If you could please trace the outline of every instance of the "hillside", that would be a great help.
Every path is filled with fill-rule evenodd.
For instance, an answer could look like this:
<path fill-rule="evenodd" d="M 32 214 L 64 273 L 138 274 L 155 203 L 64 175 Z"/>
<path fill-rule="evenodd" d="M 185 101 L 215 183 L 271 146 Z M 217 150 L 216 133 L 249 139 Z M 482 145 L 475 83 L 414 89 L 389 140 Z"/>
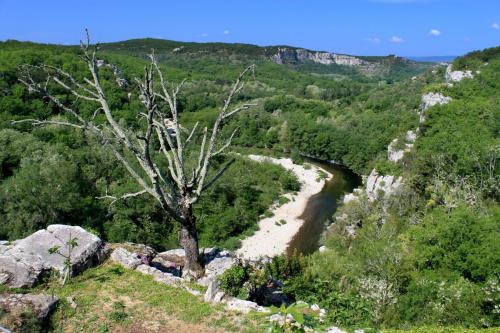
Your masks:
<path fill-rule="evenodd" d="M 153 39 L 136 39 L 119 42 L 102 44 L 103 51 L 114 52 L 140 57 L 144 57 L 154 49 L 160 60 L 168 64 L 177 64 L 184 61 L 204 61 L 242 63 L 269 61 L 303 72 L 322 74 L 337 74 L 352 78 L 358 76 L 362 78 L 395 80 L 399 80 L 413 76 L 422 72 L 431 67 L 433 64 L 422 64 L 404 58 L 391 55 L 384 57 L 360 57 L 321 51 L 316 51 L 288 46 L 268 46 L 262 47 L 250 44 L 204 43 L 183 42 Z"/>
<path fill-rule="evenodd" d="M 212 160 L 213 169 L 228 168 L 220 178 L 214 170 L 208 176 L 218 180 L 193 207 L 200 246 L 235 250 L 258 229 L 258 220 L 273 217 L 272 209 L 291 202 L 302 187 L 295 174 L 271 163 L 258 163 L 244 156 L 252 153 L 290 158 L 304 170 L 312 168 L 303 162 L 304 155 L 335 163 L 366 177 L 364 184 L 341 202 L 324 237 L 322 250 L 302 256 L 279 256 L 264 262 L 235 261 L 220 278 L 221 288 L 227 295 L 268 306 L 274 303 L 261 295 L 271 289 L 294 307 L 300 300 L 325 311 L 324 317 L 305 320 L 307 325 L 324 328 L 336 325 L 347 329 L 432 331 L 498 329 L 499 275 L 500 170 L 498 165 L 500 120 L 499 95 L 500 47 L 477 51 L 455 59 L 451 67 L 418 63 L 399 57 L 355 57 L 283 46 L 265 48 L 247 44 L 189 43 L 149 39 L 102 44 L 97 58 L 104 92 L 115 117 L 140 142 L 148 130 L 142 112 L 146 103 L 133 78 L 142 76 L 149 63 L 146 56 L 153 47 L 162 71 L 173 85 L 187 79 L 176 100 L 185 138 L 196 124 L 210 126 L 216 120 L 234 81 L 249 62 L 257 65 L 234 100 L 236 107 L 249 103 L 256 104 L 227 121 L 221 131 L 222 138 L 234 137 L 231 149 L 239 154 L 221 154 Z M 44 63 L 65 69 L 81 80 L 89 75 L 77 47 L 10 41 L 0 43 L 0 240 L 15 241 L 53 224 L 79 225 L 109 243 L 134 242 L 154 247 L 158 252 L 179 247 L 179 224 L 150 196 L 135 196 L 111 203 L 101 199 L 114 192 L 118 196 L 141 189 L 110 147 L 81 128 L 69 128 L 56 124 L 82 117 L 103 128 L 108 120 L 93 101 L 77 97 L 51 82 L 47 85 L 68 106 L 77 110 L 76 116 L 39 93 L 30 91 L 17 80 L 24 75 L 22 64 L 37 65 Z M 73 294 L 81 304 L 75 312 L 65 300 L 57 310 L 48 330 L 156 331 L 164 327 L 204 331 L 261 331 L 261 323 L 269 324 L 268 316 L 237 316 L 180 290 L 151 280 L 148 276 L 107 263 L 78 275 L 68 286 L 60 287 L 52 279 L 19 291 L 53 293 L 62 299 Z M 198 146 L 203 145 L 202 133 L 192 136 L 193 146 L 183 151 L 190 164 L 196 165 Z M 160 158 L 161 142 L 151 144 L 161 167 L 166 169 L 170 161 Z M 47 127 L 31 126 L 31 119 L 54 121 Z M 45 74 L 35 67 L 35 79 Z M 288 221 L 273 221 L 277 229 Z"/>

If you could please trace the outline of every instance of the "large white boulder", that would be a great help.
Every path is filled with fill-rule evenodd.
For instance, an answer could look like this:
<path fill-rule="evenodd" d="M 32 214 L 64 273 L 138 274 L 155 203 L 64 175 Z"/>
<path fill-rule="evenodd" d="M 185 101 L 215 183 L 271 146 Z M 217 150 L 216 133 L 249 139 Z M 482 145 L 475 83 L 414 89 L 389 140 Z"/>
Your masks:
<path fill-rule="evenodd" d="M 106 250 L 103 241 L 98 237 L 77 226 L 59 225 L 50 225 L 46 229 L 38 231 L 24 239 L 18 240 L 7 246 L 7 248 L 3 247 L 0 253 L 0 283 L 13 288 L 30 287 L 37 282 L 42 273 L 51 270 L 55 270 L 63 274 L 65 267 L 65 256 L 68 256 L 70 251 L 67 243 L 72 239 L 78 244 L 71 249 L 71 274 L 76 274 L 87 268 L 99 263 L 105 258 Z M 50 248 L 59 247 L 58 253 L 50 253 Z"/>

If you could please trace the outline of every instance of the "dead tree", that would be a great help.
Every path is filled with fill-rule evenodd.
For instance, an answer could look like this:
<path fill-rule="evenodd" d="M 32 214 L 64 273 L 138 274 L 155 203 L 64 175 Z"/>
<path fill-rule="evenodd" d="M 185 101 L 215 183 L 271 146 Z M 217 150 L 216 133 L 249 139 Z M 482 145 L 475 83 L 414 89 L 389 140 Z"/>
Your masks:
<path fill-rule="evenodd" d="M 140 191 L 117 196 L 105 195 L 113 202 L 141 195 L 150 195 L 159 203 L 164 212 L 180 224 L 179 240 L 185 251 L 184 275 L 197 278 L 203 274 L 203 266 L 199 253 L 197 229 L 193 206 L 199 199 L 203 192 L 213 184 L 224 172 L 228 167 L 228 163 L 218 170 L 209 173 L 212 159 L 226 150 L 230 145 L 236 130 L 222 143 L 219 137 L 222 127 L 229 117 L 256 104 L 244 104 L 232 107 L 234 97 L 242 90 L 244 77 L 254 70 L 254 65 L 249 66 L 241 73 L 232 87 L 211 129 L 204 127 L 198 154 L 193 167 L 189 167 L 186 162 L 186 148 L 195 141 L 198 123 L 188 132 L 179 124 L 178 102 L 177 98 L 184 81 L 177 85 L 168 82 L 164 76 L 153 53 L 150 57 L 150 64 L 144 70 L 144 77 L 136 80 L 144 110 L 138 113 L 145 121 L 145 128 L 143 132 L 138 133 L 124 127 L 115 117 L 102 87 L 97 57 L 98 46 L 90 44 L 88 31 L 86 42 L 81 42 L 82 59 L 87 65 L 91 77 L 80 81 L 61 69 L 47 65 L 34 66 L 26 65 L 21 66 L 20 81 L 32 92 L 37 92 L 68 114 L 70 120 L 47 120 L 29 119 L 23 120 L 36 126 L 51 125 L 62 125 L 79 129 L 98 138 L 117 158 L 140 187 Z M 96 104 L 98 108 L 91 119 L 84 119 L 78 111 L 64 103 L 50 91 L 50 87 L 55 84 L 81 100 Z M 105 124 L 97 124 L 94 119 L 98 113 L 104 114 Z M 43 80 L 35 80 L 34 71 L 43 73 Z M 154 151 L 153 140 L 159 142 L 160 152 Z M 160 168 L 160 159 L 164 159 L 168 167 L 164 169 Z"/>

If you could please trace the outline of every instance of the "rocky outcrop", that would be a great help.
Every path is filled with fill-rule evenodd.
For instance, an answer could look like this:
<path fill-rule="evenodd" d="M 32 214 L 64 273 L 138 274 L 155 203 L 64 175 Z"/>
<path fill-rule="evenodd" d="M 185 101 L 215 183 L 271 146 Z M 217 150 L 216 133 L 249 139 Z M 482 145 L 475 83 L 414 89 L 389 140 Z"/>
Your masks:
<path fill-rule="evenodd" d="M 409 152 L 412 148 L 416 139 L 416 132 L 409 130 L 406 134 L 402 149 L 397 147 L 401 145 L 398 139 L 394 139 L 388 146 L 388 160 L 395 162 L 397 162 L 402 159 L 405 153 Z"/>
<path fill-rule="evenodd" d="M 473 78 L 472 70 L 471 72 L 470 70 L 464 71 L 453 71 L 452 68 L 452 64 L 449 64 L 446 69 L 445 76 L 446 83 L 459 82 L 465 78 Z"/>
<path fill-rule="evenodd" d="M 58 298 L 52 295 L 40 294 L 2 294 L 0 297 L 0 308 L 7 313 L 18 313 L 29 312 L 34 314 L 41 321 L 45 319 L 58 303 Z"/>
<path fill-rule="evenodd" d="M 14 242 L 8 245 L 3 245 L 0 254 L 0 283 L 12 288 L 31 287 L 36 283 L 43 273 L 48 271 L 53 270 L 63 273 L 65 269 L 65 259 L 62 255 L 67 256 L 70 252 L 67 244 L 71 239 L 75 240 L 77 244 L 71 251 L 71 272 L 73 276 L 87 268 L 99 263 L 104 259 L 106 252 L 104 244 L 100 238 L 86 231 L 80 227 L 63 225 L 51 225 L 46 229 L 40 230 L 25 238 Z M 56 253 L 50 253 L 49 249 L 58 247 L 58 251 L 63 255 Z"/>
<path fill-rule="evenodd" d="M 327 65 L 336 64 L 340 65 L 357 66 L 365 64 L 367 62 L 357 57 L 346 55 L 340 55 L 335 53 L 310 51 L 305 49 L 299 49 L 283 47 L 284 48 L 278 48 L 278 51 L 270 57 L 272 61 L 279 64 L 292 63 L 299 63 L 305 61 L 310 61 L 321 64 Z"/>
<path fill-rule="evenodd" d="M 344 196 L 343 201 L 344 204 L 354 200 L 358 200 L 359 197 L 364 193 L 365 193 L 370 201 L 373 201 L 379 198 L 379 197 L 386 198 L 394 193 L 398 189 L 402 186 L 403 180 L 401 176 L 397 177 L 392 175 L 380 175 L 375 168 L 373 169 L 370 174 L 365 180 L 365 189 L 356 189 L 351 193 Z"/>
<path fill-rule="evenodd" d="M 374 168 L 366 180 L 366 193 L 369 199 L 369 200 L 373 201 L 380 196 L 387 197 L 394 193 L 402 184 L 402 177 L 398 177 L 390 175 L 380 175 Z"/>
<path fill-rule="evenodd" d="M 450 102 L 452 99 L 451 97 L 445 96 L 440 93 L 431 93 L 433 92 L 422 95 L 422 99 L 421 110 L 419 114 L 419 123 L 422 124 L 425 120 L 425 111 L 426 111 L 431 107 L 437 105 L 444 105 Z"/>

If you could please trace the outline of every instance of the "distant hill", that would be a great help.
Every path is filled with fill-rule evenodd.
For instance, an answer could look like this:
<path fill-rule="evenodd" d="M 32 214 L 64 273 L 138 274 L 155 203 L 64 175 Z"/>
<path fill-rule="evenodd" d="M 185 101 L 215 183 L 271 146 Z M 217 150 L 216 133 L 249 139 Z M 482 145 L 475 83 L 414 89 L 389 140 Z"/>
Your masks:
<path fill-rule="evenodd" d="M 409 56 L 406 58 L 413 60 L 417 62 L 445 62 L 450 63 L 454 61 L 458 56 L 455 56 L 452 55 L 448 56 L 433 56 L 417 57 Z"/>
<path fill-rule="evenodd" d="M 392 55 L 384 56 L 355 56 L 323 51 L 318 51 L 289 46 L 267 46 L 263 47 L 251 44 L 233 43 L 205 43 L 185 42 L 148 38 L 102 44 L 103 51 L 134 56 L 144 57 L 154 49 L 161 62 L 174 63 L 196 61 L 203 59 L 218 62 L 244 63 L 260 61 L 272 62 L 303 72 L 327 75 L 337 74 L 352 78 L 358 76 L 379 79 L 401 80 L 419 74 L 435 64 L 417 62 L 406 58 Z"/>

